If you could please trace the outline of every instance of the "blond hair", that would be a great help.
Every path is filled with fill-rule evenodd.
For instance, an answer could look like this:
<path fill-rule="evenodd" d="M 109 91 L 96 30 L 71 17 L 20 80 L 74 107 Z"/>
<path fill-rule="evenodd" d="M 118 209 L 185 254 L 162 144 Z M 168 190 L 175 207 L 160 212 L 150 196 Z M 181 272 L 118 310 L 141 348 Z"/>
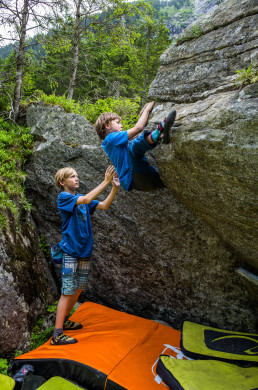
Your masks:
<path fill-rule="evenodd" d="M 60 183 L 69 177 L 75 172 L 77 171 L 71 167 L 64 167 L 57 171 L 55 175 L 55 185 L 59 188 L 63 190 L 63 186 Z"/>
<path fill-rule="evenodd" d="M 108 113 L 104 113 L 99 116 L 95 124 L 95 129 L 100 139 L 104 140 L 107 134 L 107 131 L 106 126 L 113 120 L 117 119 L 121 120 L 121 117 L 115 113 L 107 112 Z"/>

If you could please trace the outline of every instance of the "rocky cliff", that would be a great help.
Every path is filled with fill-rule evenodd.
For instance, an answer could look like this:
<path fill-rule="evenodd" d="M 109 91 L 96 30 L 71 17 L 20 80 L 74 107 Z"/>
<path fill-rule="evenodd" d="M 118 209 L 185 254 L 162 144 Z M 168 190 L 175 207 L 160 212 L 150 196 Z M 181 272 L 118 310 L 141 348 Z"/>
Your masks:
<path fill-rule="evenodd" d="M 150 88 L 150 98 L 155 98 L 163 102 L 156 107 L 153 120 L 158 121 L 171 107 L 175 107 L 178 113 L 176 126 L 172 142 L 168 148 L 157 151 L 155 156 L 165 184 L 186 206 L 210 225 L 234 253 L 238 256 L 240 264 L 247 263 L 251 266 L 258 268 L 257 255 L 255 206 L 256 198 L 254 189 L 256 173 L 257 153 L 255 138 L 258 120 L 257 115 L 257 84 L 247 87 L 240 93 L 235 89 L 236 70 L 247 69 L 251 64 L 258 65 L 258 39 L 257 35 L 258 9 L 257 2 L 250 0 L 227 1 L 210 13 L 185 30 L 181 37 L 182 44 L 169 48 L 161 57 L 161 66 Z M 198 25 L 199 37 L 194 36 Z"/>
<path fill-rule="evenodd" d="M 8 357 L 13 356 L 14 352 L 20 349 L 24 350 L 30 341 L 30 332 L 35 324 L 39 316 L 44 313 L 47 304 L 52 304 L 53 300 L 57 298 L 57 288 L 50 269 L 44 256 L 38 247 L 39 239 L 38 235 L 32 220 L 27 215 L 23 220 L 18 232 L 16 226 L 10 218 L 7 231 L 0 235 L 0 283 L 1 287 L 0 298 L 0 310 L 1 314 L 0 323 L 1 328 L 0 337 L 0 347 L 1 357 Z"/>

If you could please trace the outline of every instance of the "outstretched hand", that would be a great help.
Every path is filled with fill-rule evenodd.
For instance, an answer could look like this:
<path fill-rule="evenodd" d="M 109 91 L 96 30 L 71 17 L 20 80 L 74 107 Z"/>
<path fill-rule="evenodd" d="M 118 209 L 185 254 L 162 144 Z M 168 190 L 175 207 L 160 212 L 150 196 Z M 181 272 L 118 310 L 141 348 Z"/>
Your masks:
<path fill-rule="evenodd" d="M 105 179 L 109 184 L 112 181 L 115 170 L 115 167 L 112 165 L 110 165 L 106 170 L 105 175 Z"/>
<path fill-rule="evenodd" d="M 151 112 L 155 103 L 153 100 L 152 102 L 146 103 L 144 107 L 142 109 L 139 116 L 140 118 L 141 116 L 142 115 L 144 111 L 148 112 L 148 114 Z"/>
<path fill-rule="evenodd" d="M 117 172 L 115 172 L 113 176 L 112 184 L 113 186 L 114 187 L 118 189 L 120 186 L 120 182 Z"/>

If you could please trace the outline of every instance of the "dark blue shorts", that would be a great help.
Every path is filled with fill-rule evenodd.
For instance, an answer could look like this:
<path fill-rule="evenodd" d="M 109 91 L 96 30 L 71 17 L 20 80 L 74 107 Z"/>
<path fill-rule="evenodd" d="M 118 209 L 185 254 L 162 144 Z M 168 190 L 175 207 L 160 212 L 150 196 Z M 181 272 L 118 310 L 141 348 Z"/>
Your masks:
<path fill-rule="evenodd" d="M 150 132 L 146 132 L 129 142 L 128 147 L 129 157 L 133 172 L 133 177 L 131 185 L 129 188 L 129 191 L 133 189 L 141 191 L 150 191 L 159 188 L 164 188 L 164 184 L 163 184 L 157 171 L 154 167 L 149 164 L 145 156 L 145 153 L 150 150 L 153 150 L 158 144 L 149 145 L 144 138 L 151 133 Z"/>

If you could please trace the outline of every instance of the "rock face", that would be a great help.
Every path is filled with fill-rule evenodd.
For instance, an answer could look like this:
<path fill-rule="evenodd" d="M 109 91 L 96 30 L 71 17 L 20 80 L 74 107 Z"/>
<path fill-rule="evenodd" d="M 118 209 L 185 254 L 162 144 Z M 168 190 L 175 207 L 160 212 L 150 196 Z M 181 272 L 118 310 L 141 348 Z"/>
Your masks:
<path fill-rule="evenodd" d="M 198 15 L 206 13 L 210 11 L 216 6 L 222 3 L 225 0 L 194 0 L 194 4 L 195 14 Z"/>
<path fill-rule="evenodd" d="M 239 265 L 247 264 L 257 270 L 258 266 L 257 253 L 255 206 L 256 201 L 255 186 L 257 159 L 257 145 L 254 140 L 258 125 L 257 107 L 258 101 L 257 84 L 246 87 L 239 93 L 234 82 L 236 75 L 236 70 L 245 69 L 258 62 L 257 14 L 258 10 L 257 1 L 240 1 L 228 1 L 198 22 L 203 34 L 197 38 L 186 41 L 181 45 L 170 47 L 161 57 L 161 66 L 150 88 L 150 98 L 154 97 L 166 103 L 160 104 L 153 113 L 153 121 L 159 121 L 172 106 L 178 110 L 177 120 L 172 142 L 165 150 L 157 150 L 155 157 L 165 184 L 176 196 L 185 205 L 214 229 L 228 247 L 238 258 Z M 193 27 L 189 27 L 188 32 L 193 31 Z"/>
<path fill-rule="evenodd" d="M 52 303 L 55 299 L 57 295 L 57 289 L 50 271 L 48 267 L 47 262 L 38 246 L 39 242 L 35 228 L 32 223 L 33 222 L 28 220 L 22 224 L 20 232 L 16 232 L 11 222 L 9 231 L 0 235 L 0 284 L 1 288 L 0 297 L 0 308 L 1 314 L 0 323 L 1 327 L 0 338 L 0 351 L 1 357 L 8 357 L 13 356 L 14 352 L 20 349 L 24 350 L 30 341 L 30 332 L 38 317 L 44 312 L 46 304 Z"/>

